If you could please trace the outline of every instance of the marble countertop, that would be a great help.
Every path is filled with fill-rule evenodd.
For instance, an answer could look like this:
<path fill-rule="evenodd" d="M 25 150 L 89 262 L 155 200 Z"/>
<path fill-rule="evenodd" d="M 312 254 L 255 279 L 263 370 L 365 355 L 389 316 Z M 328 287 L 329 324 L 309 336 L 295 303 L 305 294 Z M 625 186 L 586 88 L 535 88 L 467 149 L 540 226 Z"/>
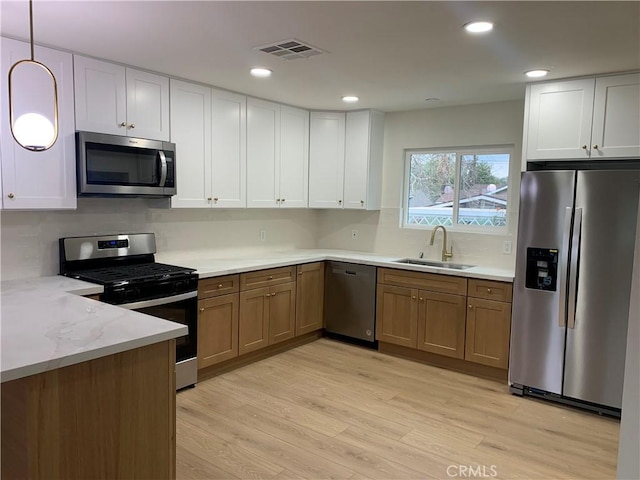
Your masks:
<path fill-rule="evenodd" d="M 238 257 L 215 257 L 213 252 L 200 252 L 197 256 L 190 252 L 155 255 L 157 260 L 166 263 L 172 263 L 196 269 L 201 279 L 210 277 L 292 265 L 311 262 L 329 260 L 424 272 L 507 282 L 513 282 L 514 271 L 489 267 L 477 266 L 463 270 L 397 263 L 397 261 L 406 257 L 380 255 L 363 252 L 336 250 L 296 250 L 285 252 L 267 252 L 259 254 L 249 254 Z"/>
<path fill-rule="evenodd" d="M 100 302 L 81 296 L 102 293 L 102 286 L 60 276 L 53 276 L 22 280 L 0 282 L 1 317 L 0 322 L 0 381 L 4 382 L 106 356 L 182 336 L 188 332 L 186 326 Z"/>

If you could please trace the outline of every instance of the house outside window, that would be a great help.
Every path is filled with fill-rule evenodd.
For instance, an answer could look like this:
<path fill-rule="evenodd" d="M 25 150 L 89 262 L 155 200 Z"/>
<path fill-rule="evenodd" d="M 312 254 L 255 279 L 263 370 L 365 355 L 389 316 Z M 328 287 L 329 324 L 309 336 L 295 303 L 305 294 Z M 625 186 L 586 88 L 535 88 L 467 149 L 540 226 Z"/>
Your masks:
<path fill-rule="evenodd" d="M 431 228 L 440 225 L 464 231 L 503 233 L 507 231 L 507 220 L 509 177 L 509 166 L 513 148 L 509 146 L 473 147 L 434 149 L 407 150 L 405 162 L 404 214 L 403 227 L 412 228 Z"/>

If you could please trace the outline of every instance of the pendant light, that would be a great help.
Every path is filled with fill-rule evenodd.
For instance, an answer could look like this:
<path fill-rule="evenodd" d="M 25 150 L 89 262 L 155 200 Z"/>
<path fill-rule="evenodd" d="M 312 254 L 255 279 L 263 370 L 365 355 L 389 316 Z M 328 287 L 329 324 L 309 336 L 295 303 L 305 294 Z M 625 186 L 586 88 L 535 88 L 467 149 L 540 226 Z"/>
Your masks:
<path fill-rule="evenodd" d="M 32 0 L 29 0 L 30 44 L 31 58 L 16 62 L 10 69 L 8 75 L 10 126 L 13 137 L 20 146 L 31 151 L 38 152 L 47 150 L 55 144 L 58 136 L 58 109 L 57 82 L 52 72 L 48 67 L 34 59 L 33 20 L 33 11 Z M 51 80 L 53 95 L 53 122 L 45 116 L 38 112 L 27 112 L 21 115 L 16 119 L 14 115 L 14 88 L 13 81 L 16 71 L 20 68 L 30 67 L 41 69 Z"/>

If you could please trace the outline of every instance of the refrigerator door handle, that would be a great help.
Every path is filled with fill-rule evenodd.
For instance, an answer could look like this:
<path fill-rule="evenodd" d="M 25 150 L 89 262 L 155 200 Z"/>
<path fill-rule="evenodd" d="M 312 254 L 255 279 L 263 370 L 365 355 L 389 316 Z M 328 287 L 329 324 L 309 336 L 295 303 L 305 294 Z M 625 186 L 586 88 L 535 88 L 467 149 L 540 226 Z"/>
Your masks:
<path fill-rule="evenodd" d="M 565 215 L 563 223 L 563 237 L 559 261 L 558 263 L 559 267 L 558 289 L 559 288 L 558 322 L 559 326 L 563 328 L 567 327 L 566 306 L 567 295 L 566 274 L 568 263 L 568 254 L 571 240 L 570 236 L 571 232 L 571 222 L 573 214 L 573 208 L 569 207 L 565 207 Z"/>
<path fill-rule="evenodd" d="M 568 320 L 568 328 L 575 329 L 576 315 L 577 280 L 578 274 L 578 266 L 580 251 L 580 245 L 582 225 L 582 208 L 575 208 L 575 214 L 573 232 L 571 250 L 571 255 L 569 267 Z"/>

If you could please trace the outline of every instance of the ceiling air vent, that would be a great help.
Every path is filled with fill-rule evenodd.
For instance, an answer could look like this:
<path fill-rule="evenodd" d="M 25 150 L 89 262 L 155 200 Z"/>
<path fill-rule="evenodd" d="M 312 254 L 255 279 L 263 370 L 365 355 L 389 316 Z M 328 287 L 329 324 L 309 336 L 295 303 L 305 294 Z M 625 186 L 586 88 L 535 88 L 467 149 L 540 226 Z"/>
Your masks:
<path fill-rule="evenodd" d="M 276 56 L 285 60 L 291 60 L 307 58 L 321 54 L 326 52 L 318 48 L 312 46 L 307 43 L 294 39 L 290 39 L 262 46 L 256 47 L 254 49 Z"/>

